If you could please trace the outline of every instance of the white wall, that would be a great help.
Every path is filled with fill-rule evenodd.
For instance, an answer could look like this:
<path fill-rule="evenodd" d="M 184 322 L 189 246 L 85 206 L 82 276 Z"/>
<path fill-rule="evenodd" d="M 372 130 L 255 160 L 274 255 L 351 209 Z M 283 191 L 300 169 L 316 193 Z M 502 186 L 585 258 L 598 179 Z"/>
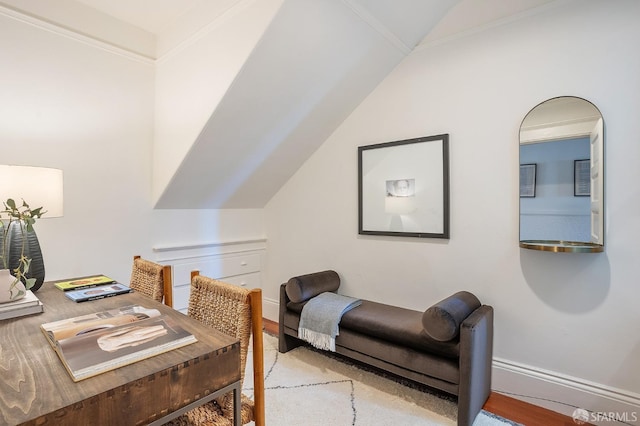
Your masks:
<path fill-rule="evenodd" d="M 153 203 L 157 202 L 187 153 L 198 138 L 218 104 L 232 83 L 280 6 L 283 0 L 256 1 L 250 0 L 214 20 L 199 31 L 175 46 L 158 59 L 156 73 L 155 128 L 153 158 Z"/>
<path fill-rule="evenodd" d="M 117 50 L 45 24 L 29 24 L 0 13 L 0 80 L 2 84 L 0 99 L 0 163 L 54 167 L 64 170 L 64 217 L 39 221 L 35 226 L 42 246 L 47 274 L 49 280 L 102 272 L 128 283 L 133 254 L 154 258 L 153 246 L 223 241 L 264 237 L 262 210 L 230 211 L 153 211 L 151 199 L 151 175 L 154 99 L 154 70 L 152 61 Z"/>
<path fill-rule="evenodd" d="M 570 415 L 576 406 L 595 411 L 635 409 L 640 414 L 640 351 L 637 266 L 640 200 L 637 136 L 640 132 L 640 56 L 636 55 L 640 39 L 640 1 L 611 1 L 563 1 L 513 22 L 422 48 L 411 55 L 363 102 L 270 202 L 265 210 L 268 241 L 267 284 L 264 293 L 267 303 L 277 302 L 278 285 L 295 275 L 333 268 L 341 274 L 343 294 L 420 310 L 458 290 L 467 289 L 495 308 L 494 389 L 532 396 L 526 400 Z M 518 248 L 518 130 L 526 112 L 545 99 L 564 95 L 580 96 L 594 103 L 603 113 L 606 131 L 606 252 L 601 254 L 554 254 Z M 357 146 L 424 136 L 450 133 L 451 240 L 427 240 L 357 235 Z M 568 406 L 543 400 L 552 399 Z"/>

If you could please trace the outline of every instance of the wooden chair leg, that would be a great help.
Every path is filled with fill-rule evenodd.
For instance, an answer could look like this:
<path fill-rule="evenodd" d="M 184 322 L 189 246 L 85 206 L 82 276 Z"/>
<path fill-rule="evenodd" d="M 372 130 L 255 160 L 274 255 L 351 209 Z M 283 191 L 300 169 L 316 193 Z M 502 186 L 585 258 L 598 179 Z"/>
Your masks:
<path fill-rule="evenodd" d="M 263 337 L 262 314 L 262 294 L 261 289 L 252 289 L 250 295 L 252 323 L 253 345 L 253 370 L 254 392 L 254 417 L 256 426 L 265 426 L 265 401 L 264 378 Z"/>
<path fill-rule="evenodd" d="M 172 269 L 170 265 L 164 265 L 163 268 L 163 282 L 164 304 L 170 307 L 173 307 L 172 289 Z"/>

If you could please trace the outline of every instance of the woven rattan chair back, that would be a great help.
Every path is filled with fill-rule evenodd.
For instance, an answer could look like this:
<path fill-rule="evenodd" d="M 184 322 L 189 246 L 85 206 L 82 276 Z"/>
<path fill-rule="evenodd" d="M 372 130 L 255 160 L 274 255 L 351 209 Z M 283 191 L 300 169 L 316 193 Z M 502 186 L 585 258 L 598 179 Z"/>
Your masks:
<path fill-rule="evenodd" d="M 200 275 L 196 275 L 192 280 L 188 311 L 189 316 L 196 319 L 202 323 L 215 329 L 226 335 L 239 339 L 241 352 L 241 375 L 244 381 L 244 373 L 251 334 L 251 309 L 249 297 L 249 289 L 229 284 Z"/>
<path fill-rule="evenodd" d="M 161 265 L 151 261 L 144 259 L 139 256 L 134 256 L 130 285 L 133 290 L 141 293 L 148 297 L 160 302 L 164 302 L 167 306 L 172 306 L 172 292 L 171 267 L 167 265 Z"/>
<path fill-rule="evenodd" d="M 250 290 L 200 275 L 194 270 L 191 280 L 191 291 L 189 300 L 188 315 L 213 328 L 240 341 L 240 350 L 241 376 L 244 381 L 250 339 L 253 333 L 254 400 L 252 401 L 243 394 L 241 412 L 243 425 L 253 420 L 257 426 L 264 426 L 264 375 L 263 358 L 261 289 Z M 194 409 L 172 421 L 172 425 L 231 425 L 233 418 L 233 397 L 231 392 L 222 397 Z"/>

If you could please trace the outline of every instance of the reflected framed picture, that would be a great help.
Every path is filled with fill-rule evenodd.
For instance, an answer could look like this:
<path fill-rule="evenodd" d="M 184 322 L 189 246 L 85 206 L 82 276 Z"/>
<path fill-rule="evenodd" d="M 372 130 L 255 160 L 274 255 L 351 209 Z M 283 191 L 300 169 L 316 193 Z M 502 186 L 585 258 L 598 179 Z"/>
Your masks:
<path fill-rule="evenodd" d="M 519 178 L 520 186 L 520 197 L 523 198 L 531 197 L 535 197 L 536 193 L 536 173 L 537 163 L 533 163 L 529 164 L 520 164 L 520 174 Z"/>
<path fill-rule="evenodd" d="M 359 217 L 359 234 L 428 238 L 449 238 L 449 134 L 438 135 L 383 143 L 358 147 Z"/>
<path fill-rule="evenodd" d="M 581 160 L 574 160 L 574 196 L 580 197 L 581 196 L 587 197 L 591 195 L 591 168 L 590 159 L 583 159 Z"/>

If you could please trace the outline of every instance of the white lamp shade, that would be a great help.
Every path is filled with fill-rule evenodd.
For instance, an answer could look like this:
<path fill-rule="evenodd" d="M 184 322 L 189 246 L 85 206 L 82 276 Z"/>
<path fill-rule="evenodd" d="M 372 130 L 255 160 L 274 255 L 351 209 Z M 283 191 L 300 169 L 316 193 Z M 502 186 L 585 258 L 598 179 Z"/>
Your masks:
<path fill-rule="evenodd" d="M 0 165 L 0 204 L 10 198 L 14 200 L 19 207 L 22 203 L 22 200 L 29 204 L 31 209 L 41 207 L 46 211 L 42 218 L 60 217 L 63 216 L 63 172 L 59 169 L 39 167 L 4 165 Z"/>

